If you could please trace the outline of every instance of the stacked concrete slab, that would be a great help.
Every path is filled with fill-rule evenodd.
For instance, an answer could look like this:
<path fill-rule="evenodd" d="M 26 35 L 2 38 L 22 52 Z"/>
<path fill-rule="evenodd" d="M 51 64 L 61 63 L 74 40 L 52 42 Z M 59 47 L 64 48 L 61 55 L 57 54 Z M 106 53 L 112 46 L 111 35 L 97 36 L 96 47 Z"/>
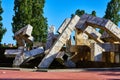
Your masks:
<path fill-rule="evenodd" d="M 48 32 L 47 43 L 46 41 L 45 52 L 42 48 L 41 51 L 37 49 L 39 51 L 33 50 L 25 53 L 23 50 L 24 48 L 25 42 L 31 43 L 32 41 L 32 35 L 31 37 L 32 27 L 29 25 L 19 30 L 15 35 L 15 39 L 17 40 L 19 47 L 23 47 L 20 49 L 22 49 L 21 54 L 24 54 L 24 56 L 28 54 L 28 55 L 32 53 L 32 55 L 27 57 L 30 57 L 40 53 L 45 53 L 45 57 L 42 60 L 38 66 L 40 68 L 49 68 L 49 67 L 54 59 L 57 58 L 61 60 L 66 67 L 75 67 L 76 62 L 81 61 L 89 61 L 102 62 L 106 62 L 106 55 L 109 54 L 109 60 L 107 61 L 114 63 L 120 63 L 120 53 L 119 55 L 120 49 L 120 28 L 115 25 L 112 21 L 105 19 L 101 18 L 86 14 L 85 14 L 80 17 L 76 15 L 74 17 L 65 19 L 60 27 L 57 32 L 60 33 L 56 36 L 54 33 L 54 28 L 55 27 L 51 26 Z M 20 63 L 18 58 L 20 55 L 16 56 L 16 64 L 14 65 L 20 65 L 26 58 L 22 56 L 21 57 L 21 61 Z M 74 30 L 75 32 L 75 43 L 73 46 L 71 43 L 71 34 Z M 96 28 L 98 28 L 104 31 L 104 33 L 100 33 Z M 67 55 L 67 59 L 62 58 L 66 55 Z M 65 47 L 65 50 L 62 48 Z"/>
<path fill-rule="evenodd" d="M 22 28 L 18 31 L 15 33 L 14 37 L 16 40 L 18 45 L 18 49 L 11 50 L 13 49 L 6 50 L 4 54 L 8 57 L 14 57 L 18 54 L 22 53 L 24 49 L 26 43 L 32 43 L 33 42 L 33 38 L 31 34 L 32 32 L 33 27 L 29 24 L 27 25 L 26 26 Z"/>
<path fill-rule="evenodd" d="M 6 50 L 5 54 L 8 55 L 6 52 L 8 52 L 9 53 L 11 52 L 11 54 L 12 55 L 16 53 L 15 60 L 14 58 L 13 65 L 15 67 L 19 67 L 25 60 L 38 54 L 40 54 L 44 52 L 44 49 L 42 47 L 38 47 L 35 49 L 30 50 L 26 50 L 27 47 L 26 44 L 32 44 L 33 42 L 33 38 L 31 34 L 32 34 L 33 27 L 29 24 L 27 25 L 19 30 L 19 31 L 16 32 L 14 36 L 18 44 L 18 49 L 14 50 L 9 50 L 10 51 Z"/>
<path fill-rule="evenodd" d="M 57 54 L 66 42 L 70 37 L 71 33 L 75 28 L 74 26 L 76 25 L 80 18 L 81 17 L 78 17 L 77 15 L 73 17 L 70 21 L 67 26 L 62 32 L 59 36 L 57 40 L 50 49 L 49 53 L 46 55 L 40 63 L 38 67 L 41 68 L 48 68 L 56 56 Z"/>
<path fill-rule="evenodd" d="M 112 21 L 105 19 L 97 17 L 92 16 L 87 14 L 85 14 L 79 18 L 78 16 L 71 19 L 66 19 L 62 25 L 59 29 L 58 31 L 60 34 L 58 38 L 51 48 L 47 55 L 46 55 L 40 63 L 38 67 L 41 68 L 48 68 L 55 57 L 56 57 L 60 50 L 67 41 L 68 40 L 70 36 L 72 31 L 75 29 L 76 32 L 75 37 L 75 44 L 76 42 L 75 46 L 71 47 L 69 47 L 70 52 L 74 52 L 74 54 L 69 59 L 73 60 L 72 59 L 76 56 L 78 56 L 78 54 L 83 54 L 78 50 L 82 50 L 79 48 L 84 48 L 80 45 L 84 45 L 89 47 L 88 49 L 90 48 L 90 51 L 87 53 L 90 53 L 89 58 L 90 56 L 89 60 L 94 61 L 104 61 L 103 58 L 103 53 L 108 52 L 110 54 L 112 52 L 114 52 L 114 54 L 116 54 L 115 59 L 116 59 L 116 62 L 119 62 L 119 57 L 116 53 L 116 52 L 118 53 L 119 51 L 117 46 L 119 45 L 120 37 L 120 30 Z M 98 33 L 100 32 L 95 29 L 98 28 L 104 30 L 106 33 L 108 35 L 114 38 L 115 38 L 115 42 L 119 42 L 115 44 L 113 39 L 113 45 L 110 40 L 107 40 L 107 42 L 100 38 L 103 37 L 105 33 L 104 34 Z M 63 53 L 60 54 L 63 56 Z M 106 38 L 105 36 L 104 38 Z"/>
<path fill-rule="evenodd" d="M 91 44 L 91 54 L 93 54 L 93 59 L 94 61 L 104 61 L 102 60 L 102 57 L 104 57 L 102 54 L 104 52 L 104 53 L 107 52 L 108 55 L 108 52 L 109 52 L 109 55 L 111 52 L 114 52 L 114 55 L 116 53 L 116 49 L 118 49 L 117 47 L 113 47 L 111 44 L 111 43 L 114 43 L 113 45 L 119 45 L 119 40 L 120 40 L 120 28 L 115 25 L 114 23 L 109 20 L 106 19 L 103 19 L 98 17 L 94 17 L 95 16 L 87 15 L 86 14 L 82 16 L 76 27 L 76 28 L 80 29 L 81 31 L 85 31 L 86 28 L 88 28 L 88 26 L 92 26 L 93 28 L 99 28 L 101 29 L 104 30 L 104 33 L 102 34 L 102 36 L 100 35 L 99 36 L 93 36 L 93 38 L 91 38 L 98 42 L 98 43 L 93 43 L 93 44 Z M 101 40 L 101 37 L 105 39 L 107 38 L 108 40 L 104 42 Z M 117 62 L 119 59 L 116 59 L 116 58 L 118 58 L 118 55 L 116 55 L 117 57 L 115 58 Z M 110 36 L 112 39 L 109 38 Z M 119 50 L 117 51 L 118 54 Z M 95 33 L 95 35 L 98 35 Z M 95 45 L 98 44 L 98 46 Z M 101 45 L 104 45 L 104 46 L 101 46 Z M 107 44 L 105 42 L 107 42 Z M 116 44 L 115 42 L 117 42 Z M 99 42 L 100 44 L 98 44 Z M 91 31 L 94 32 L 94 31 Z M 89 31 L 90 32 L 90 30 Z M 94 39 L 94 38 L 96 38 Z M 109 39 L 108 39 L 109 38 Z M 96 39 L 96 40 L 95 39 Z M 93 46 L 94 45 L 94 46 Z"/>

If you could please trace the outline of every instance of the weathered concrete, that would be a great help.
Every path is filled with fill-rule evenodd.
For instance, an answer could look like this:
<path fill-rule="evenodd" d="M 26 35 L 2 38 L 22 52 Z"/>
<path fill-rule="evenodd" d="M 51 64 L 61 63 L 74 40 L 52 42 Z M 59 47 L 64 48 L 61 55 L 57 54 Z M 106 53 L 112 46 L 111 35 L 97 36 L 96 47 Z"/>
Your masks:
<path fill-rule="evenodd" d="M 105 43 L 100 39 L 101 35 L 101 34 L 92 27 L 90 26 L 88 26 L 85 30 L 85 32 L 88 36 L 89 34 L 89 38 L 90 37 L 94 40 L 99 43 Z"/>
<path fill-rule="evenodd" d="M 87 34 L 82 32 L 77 29 L 75 31 L 75 45 L 89 45 L 88 36 Z"/>
<path fill-rule="evenodd" d="M 87 61 L 91 61 L 91 58 L 90 47 L 86 45 L 73 45 L 70 47 L 70 51 L 73 53 L 75 53 L 70 57 L 70 61 L 71 60 L 76 63 L 76 62 L 80 61 L 84 61 L 82 60 Z"/>
<path fill-rule="evenodd" d="M 81 17 L 78 17 L 77 15 L 73 17 L 67 26 L 69 26 L 65 28 L 65 29 L 58 38 L 57 40 L 51 48 L 48 55 L 45 56 L 38 66 L 40 68 L 48 68 L 51 63 L 56 56 L 58 52 L 59 52 L 62 47 L 70 37 L 71 33 L 75 28 L 76 25 L 80 18 Z"/>
<path fill-rule="evenodd" d="M 28 25 L 27 25 L 19 30 L 19 31 L 16 32 L 15 35 L 16 36 L 20 34 L 24 35 L 31 36 L 31 35 L 33 28 L 29 23 Z"/>
<path fill-rule="evenodd" d="M 106 42 L 115 43 L 119 41 L 113 36 L 110 36 L 106 31 L 104 31 L 100 39 Z"/>
<path fill-rule="evenodd" d="M 60 27 L 59 26 L 58 32 L 61 33 L 62 33 L 69 23 L 71 19 L 70 18 L 66 18 L 68 19 L 65 19 Z"/>
<path fill-rule="evenodd" d="M 31 51 L 26 51 L 21 54 L 21 53 L 16 55 L 16 56 L 13 62 L 13 66 L 15 67 L 19 67 L 24 61 L 25 60 L 30 57 L 40 54 L 41 54 L 45 51 L 44 50 L 42 47 L 38 47 L 38 48 L 30 50 Z"/>
<path fill-rule="evenodd" d="M 16 49 L 9 49 L 5 50 L 5 51 L 4 55 L 7 57 L 14 57 L 18 54 L 22 53 L 22 50 Z"/>
<path fill-rule="evenodd" d="M 106 43 L 100 43 L 102 44 L 98 43 L 92 43 L 91 46 L 91 54 L 93 54 L 94 61 L 102 61 L 102 52 L 116 52 L 120 52 L 120 47 L 119 49 L 120 45 L 120 44 L 116 44 Z M 115 54 L 116 53 L 114 53 L 114 54 Z"/>
<path fill-rule="evenodd" d="M 32 34 L 33 27 L 29 24 L 27 25 L 19 30 L 19 31 L 16 32 L 14 36 L 17 41 L 19 47 L 22 46 L 24 47 L 25 43 L 25 41 L 28 43 L 32 43 L 33 42 L 33 38 L 31 34 Z"/>
<path fill-rule="evenodd" d="M 54 36 L 54 26 L 51 26 L 48 31 L 47 40 L 45 48 L 45 50 L 50 49 L 51 46 L 52 48 Z"/>
<path fill-rule="evenodd" d="M 104 30 L 109 33 L 110 36 L 115 37 L 119 42 L 120 40 L 120 28 L 111 21 L 109 20 L 96 17 L 90 16 L 87 21 L 87 25 L 90 25 L 94 27 L 97 27 Z"/>
<path fill-rule="evenodd" d="M 120 63 L 120 53 L 115 53 L 115 63 Z"/>
<path fill-rule="evenodd" d="M 29 24 L 27 25 L 19 30 L 19 31 L 16 32 L 14 36 L 17 41 L 18 45 L 18 49 L 19 49 L 22 51 L 18 54 L 17 54 L 13 62 L 13 66 L 18 66 L 26 59 L 26 55 L 25 57 L 27 50 L 26 53 L 24 49 L 26 46 L 25 47 L 26 43 L 30 43 L 30 45 L 33 41 L 33 38 L 31 34 L 32 34 L 33 27 Z M 33 50 L 32 54 L 34 52 L 34 53 L 38 53 L 39 52 L 35 52 Z M 27 52 L 31 53 L 30 51 Z"/>
<path fill-rule="evenodd" d="M 117 25 L 115 25 L 112 21 L 105 19 L 93 16 L 85 14 L 82 16 L 81 17 L 81 18 L 76 26 L 76 28 L 82 30 L 80 31 L 84 31 L 88 26 L 92 26 L 93 27 L 102 29 L 106 31 L 110 36 L 116 38 L 120 43 L 120 30 L 119 26 L 118 28 Z"/>

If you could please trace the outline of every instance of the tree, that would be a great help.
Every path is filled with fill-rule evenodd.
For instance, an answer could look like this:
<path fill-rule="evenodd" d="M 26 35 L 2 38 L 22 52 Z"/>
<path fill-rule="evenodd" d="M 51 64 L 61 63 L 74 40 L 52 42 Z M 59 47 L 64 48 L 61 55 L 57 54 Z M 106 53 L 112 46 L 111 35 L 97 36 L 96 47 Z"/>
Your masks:
<path fill-rule="evenodd" d="M 104 18 L 109 19 L 117 25 L 118 25 L 118 24 L 120 20 L 120 1 L 118 0 L 112 0 L 108 3 L 107 7 Z"/>
<path fill-rule="evenodd" d="M 118 0 L 111 0 L 107 5 L 106 11 L 105 12 L 105 16 L 104 14 L 103 18 L 109 19 L 117 25 L 118 25 L 118 24 L 120 20 L 120 1 Z M 98 32 L 102 33 L 105 31 L 101 30 Z"/>
<path fill-rule="evenodd" d="M 28 24 L 31 24 L 33 26 L 33 30 L 32 34 L 34 38 L 35 41 L 44 42 L 46 41 L 47 33 L 47 29 L 48 25 L 47 22 L 47 18 L 44 18 L 43 13 L 44 13 L 43 11 L 45 0 L 15 0 L 14 3 L 14 9 L 15 15 L 13 17 L 12 27 L 13 33 L 14 33 L 20 29 L 21 28 Z"/>
<path fill-rule="evenodd" d="M 5 29 L 7 28 L 3 28 L 2 20 L 2 16 L 1 16 L 3 12 L 2 6 L 1 5 L 2 1 L 0 0 L 0 43 L 1 43 L 3 36 L 7 30 Z"/>
<path fill-rule="evenodd" d="M 85 12 L 84 10 L 78 10 L 80 9 L 76 10 L 75 14 L 79 16 L 81 16 L 86 13 Z"/>
<path fill-rule="evenodd" d="M 83 15 L 84 13 L 85 15 L 85 11 L 83 10 L 77 9 L 75 12 L 75 14 L 73 14 L 72 13 L 71 18 L 75 15 L 78 15 L 79 17 Z"/>
<path fill-rule="evenodd" d="M 85 15 L 85 11 L 83 10 L 77 9 L 75 12 L 75 14 L 72 14 L 71 17 L 75 16 L 73 15 L 78 15 L 79 17 L 83 15 L 84 13 Z M 91 15 L 96 16 L 96 12 L 94 10 L 93 12 L 92 10 Z"/>
<path fill-rule="evenodd" d="M 91 15 L 96 16 L 96 12 L 94 11 L 92 11 Z"/>

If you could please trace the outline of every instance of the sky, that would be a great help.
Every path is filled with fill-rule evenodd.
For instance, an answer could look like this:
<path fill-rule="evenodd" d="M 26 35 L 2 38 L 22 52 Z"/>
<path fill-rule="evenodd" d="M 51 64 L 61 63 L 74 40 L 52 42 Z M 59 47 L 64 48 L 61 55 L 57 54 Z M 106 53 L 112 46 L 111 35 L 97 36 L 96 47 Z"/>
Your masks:
<path fill-rule="evenodd" d="M 76 13 L 74 12 L 78 9 L 83 10 L 85 10 L 86 13 L 91 13 L 94 9 L 96 12 L 98 17 L 103 17 L 105 14 L 106 9 L 107 5 L 107 3 L 111 0 L 46 0 L 44 10 L 44 17 L 46 17 L 48 22 L 48 26 L 54 25 L 56 29 L 57 30 L 60 26 L 64 20 L 66 18 L 70 18 L 71 16 L 71 14 Z M 9 44 L 10 43 L 14 44 L 17 42 L 14 40 L 13 39 L 14 34 L 12 32 L 12 28 L 11 24 L 12 22 L 12 18 L 14 14 L 13 7 L 14 9 L 14 0 L 2 0 L 2 7 L 4 11 L 2 15 L 3 19 L 2 21 L 3 23 L 3 27 L 7 29 L 7 31 L 3 37 L 2 42 L 3 43 Z"/>

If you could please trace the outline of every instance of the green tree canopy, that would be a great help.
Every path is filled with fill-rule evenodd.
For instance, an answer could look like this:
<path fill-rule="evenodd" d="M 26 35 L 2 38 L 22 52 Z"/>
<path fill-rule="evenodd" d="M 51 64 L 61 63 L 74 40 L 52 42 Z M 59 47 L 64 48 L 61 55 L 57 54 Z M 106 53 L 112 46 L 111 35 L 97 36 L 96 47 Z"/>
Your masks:
<path fill-rule="evenodd" d="M 75 14 L 72 14 L 71 17 L 73 17 L 75 15 L 81 16 L 86 13 L 85 10 L 83 10 L 77 9 L 75 12 Z M 92 10 L 91 15 L 96 16 L 96 12 L 94 10 L 93 12 Z"/>
<path fill-rule="evenodd" d="M 0 43 L 1 43 L 3 36 L 7 30 L 4 28 L 3 27 L 2 20 L 2 16 L 1 16 L 3 12 L 2 6 L 1 5 L 2 1 L 0 0 Z"/>
<path fill-rule="evenodd" d="M 104 18 L 109 19 L 115 23 L 117 26 L 120 20 L 120 0 L 112 0 L 108 3 L 107 7 Z"/>
<path fill-rule="evenodd" d="M 47 18 L 44 18 L 43 13 L 43 11 L 45 0 L 15 0 L 14 3 L 14 9 L 15 15 L 13 17 L 12 27 L 13 33 L 14 33 L 20 29 L 21 28 L 27 25 L 28 24 L 32 25 L 33 26 L 33 30 L 32 34 L 36 42 L 37 41 L 44 42 L 46 41 L 47 31 L 48 24 L 47 23 Z"/>
<path fill-rule="evenodd" d="M 118 0 L 110 0 L 112 1 L 108 2 L 107 7 L 105 13 L 106 14 L 102 17 L 108 19 L 109 19 L 117 25 L 118 25 L 118 24 L 120 20 L 120 1 Z M 101 30 L 98 32 L 102 33 L 105 31 Z"/>
<path fill-rule="evenodd" d="M 96 11 L 92 11 L 91 15 L 96 16 Z"/>

